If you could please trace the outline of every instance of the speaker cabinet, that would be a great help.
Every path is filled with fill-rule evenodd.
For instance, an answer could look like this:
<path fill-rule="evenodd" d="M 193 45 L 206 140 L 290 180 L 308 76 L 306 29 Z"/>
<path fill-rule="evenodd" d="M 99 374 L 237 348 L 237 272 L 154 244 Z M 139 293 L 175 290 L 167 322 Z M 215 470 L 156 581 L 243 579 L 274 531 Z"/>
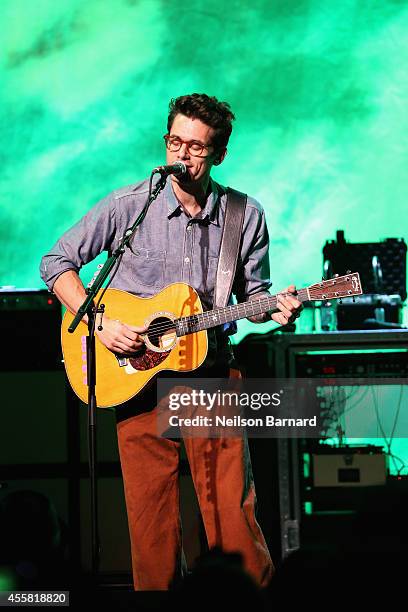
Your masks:
<path fill-rule="evenodd" d="M 1 432 L 0 455 L 0 466 L 43 464 L 52 468 L 57 464 L 65 463 L 68 459 L 67 418 L 66 391 L 65 373 L 61 371 L 20 371 L 0 372 L 0 386 L 2 398 L 1 405 L 0 428 Z"/>

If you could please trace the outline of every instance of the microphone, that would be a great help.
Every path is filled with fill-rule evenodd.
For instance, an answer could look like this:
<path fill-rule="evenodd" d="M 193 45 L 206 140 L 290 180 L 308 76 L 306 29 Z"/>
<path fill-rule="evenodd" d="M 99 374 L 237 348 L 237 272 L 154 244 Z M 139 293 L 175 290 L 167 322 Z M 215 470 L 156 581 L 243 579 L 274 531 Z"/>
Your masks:
<path fill-rule="evenodd" d="M 159 166 L 153 169 L 152 174 L 160 173 L 163 176 L 167 176 L 172 174 L 176 176 L 181 176 L 187 173 L 187 166 L 183 162 L 179 161 L 171 165 L 167 165 Z"/>

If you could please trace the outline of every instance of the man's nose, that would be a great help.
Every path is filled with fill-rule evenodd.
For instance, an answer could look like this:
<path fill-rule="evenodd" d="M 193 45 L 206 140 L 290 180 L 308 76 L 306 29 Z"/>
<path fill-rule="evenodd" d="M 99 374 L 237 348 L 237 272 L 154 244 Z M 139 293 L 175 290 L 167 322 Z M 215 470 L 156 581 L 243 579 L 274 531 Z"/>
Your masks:
<path fill-rule="evenodd" d="M 182 159 L 188 159 L 189 157 L 188 147 L 187 143 L 183 143 L 178 153 L 178 159 L 184 160 Z"/>

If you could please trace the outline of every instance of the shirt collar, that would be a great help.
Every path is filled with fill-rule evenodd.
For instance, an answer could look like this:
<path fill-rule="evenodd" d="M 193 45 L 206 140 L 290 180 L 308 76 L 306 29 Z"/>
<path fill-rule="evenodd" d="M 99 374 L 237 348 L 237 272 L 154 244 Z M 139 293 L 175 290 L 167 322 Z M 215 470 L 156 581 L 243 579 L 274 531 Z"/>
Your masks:
<path fill-rule="evenodd" d="M 218 216 L 217 214 L 219 194 L 217 183 L 210 178 L 210 186 L 211 190 L 209 194 L 205 205 L 201 213 L 200 219 L 208 218 L 209 222 L 218 226 Z M 177 213 L 181 212 L 182 208 L 178 200 L 175 195 L 171 184 L 171 180 L 168 180 L 164 191 L 164 195 L 167 206 L 168 216 L 169 219 Z"/>

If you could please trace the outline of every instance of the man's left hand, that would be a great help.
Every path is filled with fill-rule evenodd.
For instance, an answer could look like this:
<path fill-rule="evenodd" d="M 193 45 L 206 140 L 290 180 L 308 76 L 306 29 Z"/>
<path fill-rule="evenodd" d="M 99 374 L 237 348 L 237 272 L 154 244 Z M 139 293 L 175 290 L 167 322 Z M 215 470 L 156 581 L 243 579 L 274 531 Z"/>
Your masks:
<path fill-rule="evenodd" d="M 277 307 L 279 311 L 272 314 L 271 318 L 276 322 L 283 326 L 289 323 L 293 323 L 296 318 L 298 318 L 303 307 L 302 303 L 293 296 L 296 294 L 296 289 L 295 285 L 290 285 L 277 294 Z"/>

